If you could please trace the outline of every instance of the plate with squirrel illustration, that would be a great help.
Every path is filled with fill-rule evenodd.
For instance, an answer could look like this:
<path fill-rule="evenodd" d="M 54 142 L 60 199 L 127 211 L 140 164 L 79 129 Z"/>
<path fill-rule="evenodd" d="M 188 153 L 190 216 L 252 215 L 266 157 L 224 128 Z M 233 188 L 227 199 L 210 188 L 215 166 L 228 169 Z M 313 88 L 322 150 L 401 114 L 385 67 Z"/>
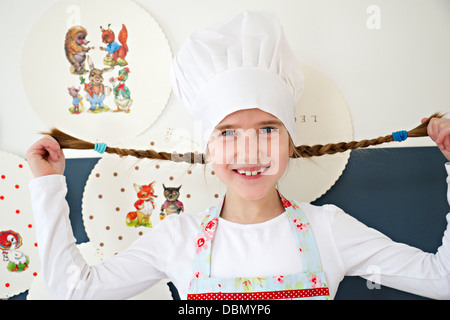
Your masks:
<path fill-rule="evenodd" d="M 131 156 L 123 157 L 109 154 L 105 154 L 94 167 L 87 181 L 83 195 L 82 214 L 86 232 L 92 244 L 103 252 L 106 257 L 119 253 L 125 249 L 141 236 L 150 231 L 169 215 L 192 214 L 200 212 L 216 204 L 224 194 L 226 188 L 215 175 L 211 165 L 194 164 L 164 160 L 137 159 Z M 134 145 L 127 147 L 135 149 L 152 149 L 159 151 L 184 153 L 192 150 L 196 150 L 191 141 L 180 136 L 173 135 L 169 137 L 165 136 L 146 137 L 135 140 Z"/>
<path fill-rule="evenodd" d="M 35 224 L 31 206 L 30 196 L 28 188 L 28 184 L 32 178 L 31 172 L 25 159 L 10 153 L 0 151 L 0 210 L 1 214 L 0 227 L 0 248 L 2 253 L 2 257 L 0 261 L 0 295 L 2 299 L 6 299 L 28 290 L 35 278 L 40 272 L 41 266 L 37 248 L 37 242 L 35 232 Z"/>
<path fill-rule="evenodd" d="M 173 300 L 172 294 L 168 285 L 169 280 L 162 280 L 149 289 L 129 299 L 131 300 Z M 30 288 L 27 296 L 27 300 L 49 300 L 53 299 L 45 284 L 42 274 L 39 274 L 33 282 Z M 104 259 L 101 250 L 94 248 L 90 242 L 78 244 L 77 246 L 82 256 L 90 267 L 102 263 Z M 71 285 L 71 279 L 75 280 L 79 273 L 75 266 L 72 269 L 68 270 L 68 276 L 66 280 L 67 285 Z M 75 283 L 81 289 L 83 285 L 83 281 Z"/>
<path fill-rule="evenodd" d="M 68 133 L 87 140 L 95 138 L 108 143 L 117 143 L 129 137 L 135 137 L 143 132 L 154 123 L 167 104 L 171 91 L 170 84 L 167 77 L 172 59 L 172 53 L 165 34 L 155 19 L 139 5 L 132 1 L 124 0 L 93 1 L 83 0 L 72 1 L 62 0 L 54 5 L 38 19 L 26 40 L 22 54 L 22 77 L 25 90 L 30 103 L 40 118 L 50 127 L 56 127 Z"/>

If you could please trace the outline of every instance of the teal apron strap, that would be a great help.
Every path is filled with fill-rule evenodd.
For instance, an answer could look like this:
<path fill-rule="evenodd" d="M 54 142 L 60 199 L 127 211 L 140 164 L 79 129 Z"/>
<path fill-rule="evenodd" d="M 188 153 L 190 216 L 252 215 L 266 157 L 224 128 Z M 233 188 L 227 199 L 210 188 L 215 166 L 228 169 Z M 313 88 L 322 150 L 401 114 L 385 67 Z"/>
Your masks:
<path fill-rule="evenodd" d="M 297 203 L 293 202 L 290 206 L 286 208 L 286 213 L 292 226 L 297 239 L 302 260 L 302 264 L 304 273 L 311 273 L 313 272 L 322 271 L 320 256 L 312 228 L 305 214 L 300 208 Z"/>
<path fill-rule="evenodd" d="M 194 255 L 194 260 L 193 264 L 194 272 L 199 278 L 205 278 L 210 277 L 211 269 L 211 257 L 212 239 L 214 235 L 224 200 L 223 198 L 222 201 L 214 207 L 210 208 L 208 212 L 201 223 L 197 237 L 196 247 L 196 251 Z"/>

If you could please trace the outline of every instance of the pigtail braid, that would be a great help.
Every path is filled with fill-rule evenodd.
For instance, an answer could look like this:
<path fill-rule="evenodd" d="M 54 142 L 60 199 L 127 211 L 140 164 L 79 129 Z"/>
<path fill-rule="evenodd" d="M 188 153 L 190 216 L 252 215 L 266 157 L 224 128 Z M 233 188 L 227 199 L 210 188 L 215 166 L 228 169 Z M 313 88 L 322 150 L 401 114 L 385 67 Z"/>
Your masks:
<path fill-rule="evenodd" d="M 341 153 L 349 150 L 353 150 L 381 144 L 394 141 L 391 134 L 387 136 L 376 138 L 376 139 L 356 141 L 335 143 L 336 144 L 316 145 L 312 146 L 302 145 L 296 147 L 296 157 L 315 157 L 324 155 L 329 154 Z"/>
<path fill-rule="evenodd" d="M 125 156 L 132 156 L 139 159 L 144 158 L 160 160 L 170 160 L 176 162 L 186 162 L 191 164 L 196 163 L 201 164 L 205 164 L 205 155 L 194 152 L 190 152 L 182 154 L 178 153 L 158 152 L 152 149 L 146 150 L 125 149 L 121 148 L 111 147 L 107 146 L 104 152 L 111 154 L 116 154 L 122 157 Z M 50 132 L 41 134 L 51 135 L 59 143 L 61 148 L 66 149 L 71 149 L 86 150 L 95 149 L 95 144 L 93 143 L 82 140 L 69 135 L 55 128 L 53 128 Z"/>
<path fill-rule="evenodd" d="M 394 141 L 394 134 L 374 139 L 348 142 L 343 142 L 332 144 L 308 146 L 304 145 L 299 146 L 295 146 L 293 158 L 299 158 L 304 157 L 306 158 L 338 153 L 381 144 Z M 107 146 L 103 151 L 110 154 L 116 154 L 120 156 L 132 156 L 138 158 L 144 158 L 160 160 L 168 160 L 176 162 L 186 162 L 192 164 L 206 164 L 206 155 L 195 152 L 188 152 L 183 154 L 177 153 L 158 152 L 154 150 L 145 150 L 125 149 Z M 62 148 L 84 150 L 95 149 L 95 144 L 93 143 L 81 140 L 69 135 L 55 128 L 47 133 L 43 133 L 51 136 L 56 139 Z M 407 137 L 423 137 L 428 136 L 427 129 L 429 121 L 433 118 L 442 118 L 443 114 L 435 113 L 423 123 L 415 128 L 407 132 Z"/>
<path fill-rule="evenodd" d="M 394 138 L 394 134 L 393 134 L 382 137 L 379 137 L 374 139 L 357 141 L 335 143 L 335 144 L 318 145 L 310 146 L 303 145 L 295 147 L 293 158 L 308 157 L 315 157 L 324 155 L 328 154 L 332 154 L 344 152 L 349 150 L 353 150 L 395 141 Z M 427 129 L 428 124 L 432 118 L 442 118 L 443 114 L 435 113 L 429 118 L 424 122 L 415 128 L 407 132 L 407 137 L 423 137 L 428 136 Z"/>

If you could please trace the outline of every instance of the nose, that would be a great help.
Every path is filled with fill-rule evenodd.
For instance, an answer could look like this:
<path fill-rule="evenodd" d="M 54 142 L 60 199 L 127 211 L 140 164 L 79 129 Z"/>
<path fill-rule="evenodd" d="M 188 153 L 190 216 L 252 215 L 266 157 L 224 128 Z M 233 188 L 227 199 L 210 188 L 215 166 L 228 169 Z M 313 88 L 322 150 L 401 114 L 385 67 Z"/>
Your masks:
<path fill-rule="evenodd" d="M 258 144 L 259 140 L 257 133 L 254 129 L 248 129 L 237 135 L 236 148 L 236 155 L 235 153 L 236 160 L 236 164 L 258 164 L 258 160 L 259 148 Z"/>

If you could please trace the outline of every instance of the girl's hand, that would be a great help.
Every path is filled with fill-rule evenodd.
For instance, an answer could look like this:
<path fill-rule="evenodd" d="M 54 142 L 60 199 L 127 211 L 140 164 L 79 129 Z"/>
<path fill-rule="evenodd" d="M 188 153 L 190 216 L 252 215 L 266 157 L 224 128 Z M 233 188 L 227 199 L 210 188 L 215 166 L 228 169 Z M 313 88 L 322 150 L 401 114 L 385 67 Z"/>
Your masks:
<path fill-rule="evenodd" d="M 62 175 L 64 173 L 65 165 L 65 158 L 60 146 L 56 140 L 52 136 L 47 135 L 42 138 L 33 144 L 27 151 L 26 156 L 29 166 L 35 178 L 47 175 L 58 174 Z"/>
<path fill-rule="evenodd" d="M 428 134 L 433 141 L 437 144 L 441 151 L 448 160 L 450 160 L 450 119 L 438 118 L 432 118 L 429 123 L 427 129 Z M 423 122 L 427 120 L 427 117 L 421 120 Z"/>

